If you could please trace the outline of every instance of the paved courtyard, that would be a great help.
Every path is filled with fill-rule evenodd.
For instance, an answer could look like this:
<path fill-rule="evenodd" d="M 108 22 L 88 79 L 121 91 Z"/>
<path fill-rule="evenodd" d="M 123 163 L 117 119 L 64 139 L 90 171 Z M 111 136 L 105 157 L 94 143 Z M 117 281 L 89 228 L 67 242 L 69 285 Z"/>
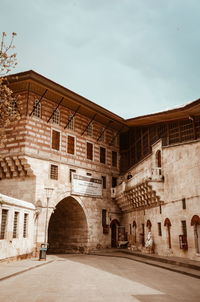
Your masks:
<path fill-rule="evenodd" d="M 140 301 L 147 302 L 186 301 L 191 302 L 200 301 L 200 280 L 177 273 L 133 261 L 128 259 L 109 257 L 82 255 L 60 255 L 55 257 L 55 261 L 6 280 L 0 281 L 0 302 L 79 302 L 88 302 L 92 301 L 97 302 L 132 302 Z"/>

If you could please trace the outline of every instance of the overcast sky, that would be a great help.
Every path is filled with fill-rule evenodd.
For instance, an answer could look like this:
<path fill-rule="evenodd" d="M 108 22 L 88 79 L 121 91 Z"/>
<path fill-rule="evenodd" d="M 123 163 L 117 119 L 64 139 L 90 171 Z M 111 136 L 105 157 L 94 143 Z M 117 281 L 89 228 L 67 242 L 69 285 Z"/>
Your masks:
<path fill-rule="evenodd" d="M 19 65 L 14 72 L 24 71 L 31 69 L 72 90 L 125 118 L 129 118 L 172 108 L 200 98 L 200 0 L 57 0 L 1 0 L 0 7 L 0 31 L 10 34 L 14 31 L 18 33 L 15 42 Z"/>

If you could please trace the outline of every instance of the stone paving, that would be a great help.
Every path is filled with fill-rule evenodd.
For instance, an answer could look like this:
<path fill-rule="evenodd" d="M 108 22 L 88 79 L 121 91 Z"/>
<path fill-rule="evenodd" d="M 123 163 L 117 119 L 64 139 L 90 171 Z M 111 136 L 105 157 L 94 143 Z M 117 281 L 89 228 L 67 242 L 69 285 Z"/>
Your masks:
<path fill-rule="evenodd" d="M 7 268 L 10 273 L 16 271 L 16 267 L 21 268 L 21 270 L 36 267 L 36 268 L 3 280 L 0 283 L 0 302 L 75 302 L 81 301 L 86 302 L 119 302 L 147 302 L 172 302 L 185 301 L 195 302 L 200 301 L 200 280 L 187 276 L 127 259 L 120 257 L 101 257 L 97 255 L 59 255 L 55 256 L 47 256 L 47 262 L 30 259 L 9 264 L 0 263 L 0 275 Z"/>

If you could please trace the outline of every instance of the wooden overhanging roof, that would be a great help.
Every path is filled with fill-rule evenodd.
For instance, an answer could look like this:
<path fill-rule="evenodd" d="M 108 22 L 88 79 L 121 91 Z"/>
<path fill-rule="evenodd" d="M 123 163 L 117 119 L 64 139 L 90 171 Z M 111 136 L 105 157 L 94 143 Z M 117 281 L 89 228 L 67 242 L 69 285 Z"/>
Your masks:
<path fill-rule="evenodd" d="M 88 117 L 91 121 L 95 116 L 95 121 L 96 121 L 104 125 L 109 125 L 109 127 L 123 132 L 124 131 L 131 127 L 145 126 L 160 123 L 172 121 L 180 119 L 186 119 L 195 117 L 200 115 L 200 99 L 194 101 L 181 107 L 165 111 L 132 118 L 126 120 L 119 116 L 70 90 L 37 73 L 31 70 L 9 76 L 8 78 L 11 89 L 15 92 L 21 92 L 27 90 L 36 93 L 39 97 L 43 95 L 46 89 L 48 90 L 45 95 L 45 98 L 52 100 L 58 105 L 62 97 L 62 105 L 68 108 L 74 112 L 78 109 L 78 113 Z"/>
<path fill-rule="evenodd" d="M 96 121 L 104 125 L 109 125 L 109 128 L 115 129 L 116 131 L 120 131 L 120 129 L 126 129 L 127 127 L 124 119 L 104 108 L 70 90 L 31 70 L 11 75 L 12 76 L 7 77 L 9 85 L 13 92 L 18 93 L 25 91 L 33 92 L 33 93 L 37 94 L 39 99 L 44 93 L 45 94 L 44 98 L 55 102 L 55 107 L 57 106 L 63 97 L 62 106 L 64 106 L 71 110 L 72 112 L 76 112 L 78 108 L 78 113 Z M 45 90 L 47 90 L 46 94 Z"/>
<path fill-rule="evenodd" d="M 182 119 L 186 119 L 190 118 L 193 119 L 193 117 L 198 116 L 200 115 L 200 99 L 199 99 L 192 102 L 177 108 L 157 113 L 155 113 L 138 117 L 127 119 L 126 122 L 127 126 L 131 127 L 138 126 L 143 126 L 160 123 L 173 121 Z"/>

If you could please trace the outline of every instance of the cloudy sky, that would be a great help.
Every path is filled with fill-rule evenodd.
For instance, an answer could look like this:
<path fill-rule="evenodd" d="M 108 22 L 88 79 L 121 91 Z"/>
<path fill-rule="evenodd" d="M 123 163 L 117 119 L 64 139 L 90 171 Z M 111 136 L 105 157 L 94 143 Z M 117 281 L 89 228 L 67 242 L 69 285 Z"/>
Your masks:
<path fill-rule="evenodd" d="M 57 0 L 1 0 L 0 11 L 0 31 L 10 34 L 14 31 L 18 33 L 15 42 L 18 58 L 17 72 L 31 69 L 72 90 L 125 118 L 129 118 L 172 108 L 200 98 L 200 0 Z"/>

